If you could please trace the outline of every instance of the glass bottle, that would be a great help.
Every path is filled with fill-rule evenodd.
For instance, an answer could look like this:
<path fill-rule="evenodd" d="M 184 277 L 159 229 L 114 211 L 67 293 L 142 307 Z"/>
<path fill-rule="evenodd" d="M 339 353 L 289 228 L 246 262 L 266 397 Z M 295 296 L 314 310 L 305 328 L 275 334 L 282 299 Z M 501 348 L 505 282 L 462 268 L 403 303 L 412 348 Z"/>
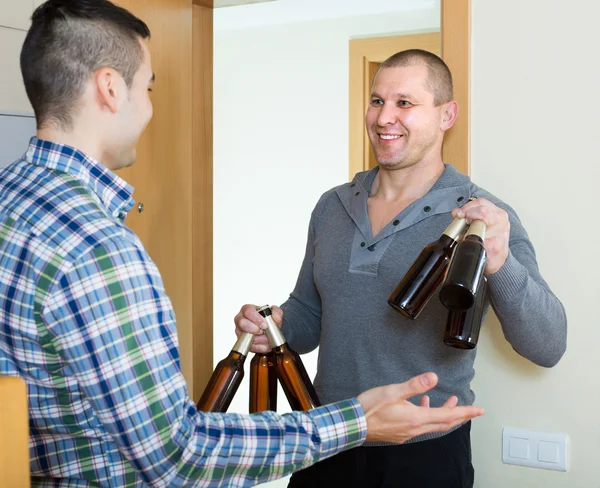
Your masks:
<path fill-rule="evenodd" d="M 253 342 L 253 335 L 250 333 L 242 333 L 239 337 L 228 356 L 218 363 L 197 405 L 198 410 L 209 412 L 226 412 L 244 376 L 244 363 Z"/>
<path fill-rule="evenodd" d="M 476 347 L 478 341 L 487 295 L 487 278 L 482 275 L 482 281 L 478 288 L 474 306 L 467 310 L 449 310 L 444 336 L 444 343 L 449 346 L 461 349 L 472 349 Z"/>
<path fill-rule="evenodd" d="M 255 354 L 250 364 L 250 385 L 249 412 L 252 413 L 264 411 L 276 411 L 277 407 L 277 375 L 275 369 L 274 355 L 271 351 L 270 353 L 259 353 Z"/>
<path fill-rule="evenodd" d="M 272 312 L 270 306 L 266 305 L 258 308 L 258 311 L 265 319 L 268 326 L 266 333 L 271 345 L 274 358 L 277 376 L 281 384 L 290 405 L 293 410 L 309 410 L 321 405 L 313 385 L 298 354 L 288 345 L 281 331 L 272 318 Z"/>
<path fill-rule="evenodd" d="M 461 236 L 468 227 L 464 218 L 455 218 L 444 231 L 439 239 L 426 245 L 409 270 L 402 279 L 388 299 L 388 304 L 407 318 L 416 319 L 430 299 L 444 278 L 444 274 L 456 245 Z"/>
<path fill-rule="evenodd" d="M 486 223 L 480 220 L 474 220 L 470 225 L 465 237 L 456 247 L 443 284 L 439 296 L 444 306 L 450 310 L 467 310 L 474 306 L 476 293 L 485 269 L 486 261 L 486 252 L 484 246 Z"/>

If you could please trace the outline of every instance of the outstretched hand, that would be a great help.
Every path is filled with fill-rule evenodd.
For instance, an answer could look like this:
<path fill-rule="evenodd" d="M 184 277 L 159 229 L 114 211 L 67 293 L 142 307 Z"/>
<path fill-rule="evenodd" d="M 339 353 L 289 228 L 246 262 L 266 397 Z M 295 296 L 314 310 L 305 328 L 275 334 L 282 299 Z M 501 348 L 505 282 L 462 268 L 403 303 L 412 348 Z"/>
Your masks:
<path fill-rule="evenodd" d="M 421 401 L 421 406 L 417 406 L 407 401 L 411 397 L 422 394 L 433 388 L 438 382 L 437 374 L 431 373 L 426 373 L 415 377 L 401 384 L 395 384 L 374 388 L 359 395 L 358 399 L 362 406 L 367 420 L 367 441 L 403 443 L 409 439 L 426 433 L 446 431 L 473 418 L 483 415 L 483 409 L 473 406 L 457 406 L 457 397 L 453 396 L 448 399 L 441 408 L 429 408 L 429 397 L 425 395 Z"/>

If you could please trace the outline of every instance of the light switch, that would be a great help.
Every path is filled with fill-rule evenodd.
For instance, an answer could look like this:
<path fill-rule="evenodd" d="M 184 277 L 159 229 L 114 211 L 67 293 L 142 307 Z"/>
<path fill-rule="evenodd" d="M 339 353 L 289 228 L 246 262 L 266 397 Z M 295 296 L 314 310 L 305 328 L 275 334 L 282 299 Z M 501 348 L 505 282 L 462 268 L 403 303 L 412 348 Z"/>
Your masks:
<path fill-rule="evenodd" d="M 516 438 L 510 438 L 510 447 L 509 451 L 510 457 L 520 459 L 529 459 L 529 444 L 528 439 Z"/>
<path fill-rule="evenodd" d="M 508 464 L 561 471 L 567 471 L 568 458 L 567 454 L 568 438 L 567 434 L 550 433 L 519 429 L 508 427 L 503 428 L 503 463 Z"/>
<path fill-rule="evenodd" d="M 555 442 L 539 441 L 538 460 L 540 461 L 552 463 L 559 463 L 559 444 Z"/>

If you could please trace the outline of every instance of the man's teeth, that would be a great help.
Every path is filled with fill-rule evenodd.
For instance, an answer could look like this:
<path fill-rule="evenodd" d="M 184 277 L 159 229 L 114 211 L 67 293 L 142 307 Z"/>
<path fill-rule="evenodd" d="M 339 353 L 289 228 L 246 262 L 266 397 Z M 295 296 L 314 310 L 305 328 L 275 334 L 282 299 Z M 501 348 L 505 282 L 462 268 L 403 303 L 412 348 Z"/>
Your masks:
<path fill-rule="evenodd" d="M 380 135 L 380 138 L 385 140 L 389 140 L 398 139 L 402 136 L 399 135 Z"/>

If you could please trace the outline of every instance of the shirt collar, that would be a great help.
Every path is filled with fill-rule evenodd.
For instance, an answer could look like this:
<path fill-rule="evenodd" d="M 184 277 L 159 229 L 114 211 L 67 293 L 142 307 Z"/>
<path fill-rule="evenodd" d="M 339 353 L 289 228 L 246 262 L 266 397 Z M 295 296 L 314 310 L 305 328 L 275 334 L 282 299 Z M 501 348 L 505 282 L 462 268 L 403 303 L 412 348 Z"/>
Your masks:
<path fill-rule="evenodd" d="M 429 191 L 431 193 L 438 190 L 461 186 L 470 183 L 470 179 L 469 176 L 462 174 L 453 166 L 449 164 L 445 164 L 445 169 Z M 361 186 L 369 194 L 373 183 L 373 182 L 379 170 L 379 165 L 369 170 L 357 173 L 354 178 L 353 182 Z"/>
<path fill-rule="evenodd" d="M 373 244 L 393 234 L 411 226 L 431 216 L 449 213 L 456 207 L 466 203 L 471 194 L 470 178 L 456 170 L 453 166 L 446 164 L 442 174 L 427 193 L 422 197 L 409 205 L 396 216 L 395 222 L 391 222 L 376 236 L 372 236 L 370 221 L 368 215 L 367 202 L 373 182 L 379 170 L 378 166 L 367 171 L 357 173 L 352 182 L 336 187 L 336 192 L 347 213 L 361 232 L 369 244 Z"/>
<path fill-rule="evenodd" d="M 111 215 L 123 219 L 134 203 L 133 196 L 133 187 L 100 163 L 82 152 L 72 147 L 32 137 L 27 151 L 24 157 L 25 161 L 52 170 L 64 172 L 76 179 L 97 196 Z"/>

